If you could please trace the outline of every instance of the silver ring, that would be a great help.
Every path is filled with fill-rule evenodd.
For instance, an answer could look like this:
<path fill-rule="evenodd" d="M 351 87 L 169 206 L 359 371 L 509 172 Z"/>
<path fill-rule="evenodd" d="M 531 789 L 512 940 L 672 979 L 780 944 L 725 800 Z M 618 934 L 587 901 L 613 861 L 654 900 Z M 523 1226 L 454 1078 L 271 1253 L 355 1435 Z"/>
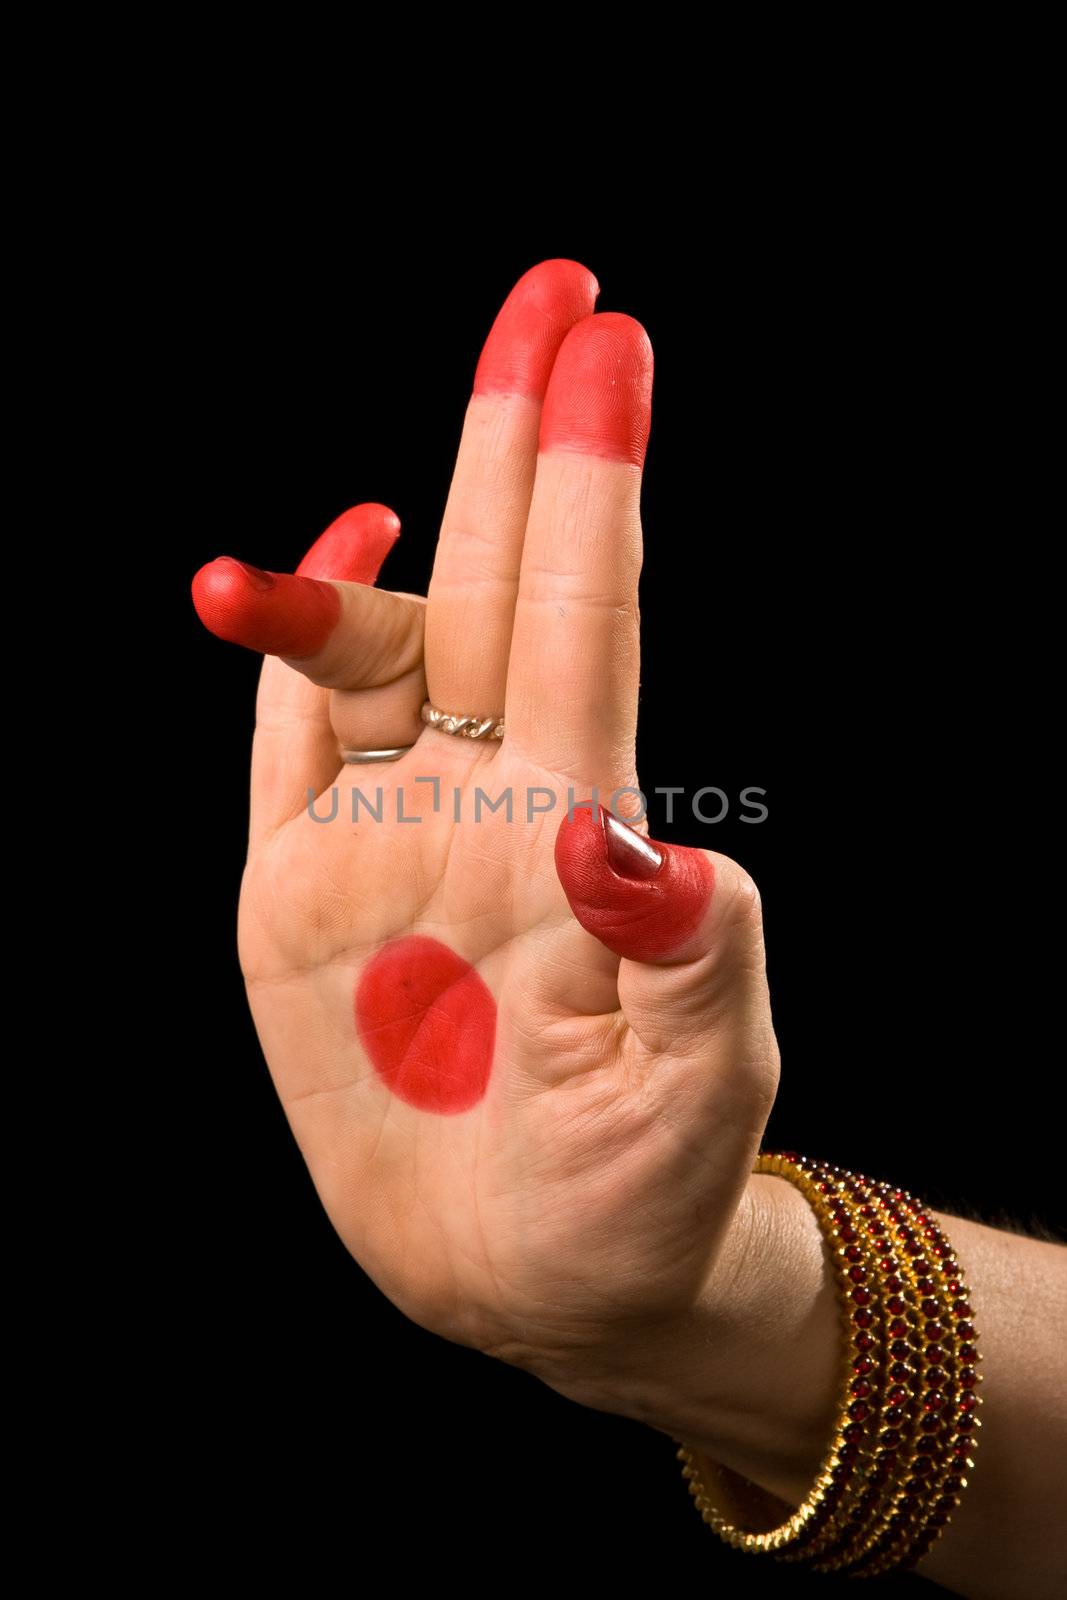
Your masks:
<path fill-rule="evenodd" d="M 442 732 L 470 739 L 498 740 L 504 737 L 504 718 L 482 717 L 445 712 L 428 701 L 422 705 L 421 720 L 426 724 Z"/>
<path fill-rule="evenodd" d="M 348 764 L 369 764 L 377 762 L 391 762 L 399 759 L 414 747 L 412 745 L 378 750 L 368 750 L 362 751 L 346 750 L 341 752 L 343 761 Z"/>

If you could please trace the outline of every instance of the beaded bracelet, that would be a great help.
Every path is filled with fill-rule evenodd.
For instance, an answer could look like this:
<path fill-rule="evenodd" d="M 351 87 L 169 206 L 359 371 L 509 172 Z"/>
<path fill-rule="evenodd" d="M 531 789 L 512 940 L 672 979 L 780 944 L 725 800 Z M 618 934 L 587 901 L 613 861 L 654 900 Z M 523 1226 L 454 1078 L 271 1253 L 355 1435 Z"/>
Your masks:
<path fill-rule="evenodd" d="M 811 1491 L 801 1506 L 781 1521 L 782 1503 L 679 1439 L 674 1440 L 688 1486 L 704 1521 L 727 1543 L 750 1554 L 764 1552 L 826 1572 L 862 1578 L 916 1565 L 947 1525 L 973 1470 L 981 1399 L 973 1312 L 956 1257 L 942 1231 L 908 1192 L 796 1153 L 763 1151 L 753 1171 L 780 1175 L 806 1195 L 829 1248 L 841 1309 L 844 1358 L 840 1400 L 832 1438 Z M 739 1525 L 754 1518 L 774 1524 L 760 1532 Z"/>

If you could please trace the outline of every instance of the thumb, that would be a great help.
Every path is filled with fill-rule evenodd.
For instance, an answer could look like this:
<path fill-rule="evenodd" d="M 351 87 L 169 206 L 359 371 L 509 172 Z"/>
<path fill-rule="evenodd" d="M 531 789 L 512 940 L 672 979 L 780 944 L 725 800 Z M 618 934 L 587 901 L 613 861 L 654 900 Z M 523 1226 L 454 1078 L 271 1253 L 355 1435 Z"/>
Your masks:
<path fill-rule="evenodd" d="M 771 1019 L 759 892 L 750 876 L 731 858 L 708 851 L 651 840 L 600 805 L 572 809 L 561 821 L 555 843 L 556 870 L 574 916 L 604 946 L 622 958 L 618 979 L 619 1000 L 627 1022 L 646 1050 L 672 1058 L 698 1059 L 707 1070 L 707 1082 L 720 1090 L 729 1081 L 751 1097 L 766 1119 L 777 1087 L 779 1060 Z"/>

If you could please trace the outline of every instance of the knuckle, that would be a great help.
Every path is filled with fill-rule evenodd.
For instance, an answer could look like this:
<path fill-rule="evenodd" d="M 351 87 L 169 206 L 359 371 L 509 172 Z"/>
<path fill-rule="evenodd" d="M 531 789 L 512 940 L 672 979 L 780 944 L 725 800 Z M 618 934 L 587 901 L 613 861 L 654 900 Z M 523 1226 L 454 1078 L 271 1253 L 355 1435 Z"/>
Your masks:
<path fill-rule="evenodd" d="M 762 930 L 762 900 L 759 888 L 755 880 L 747 870 L 729 858 L 719 858 L 725 870 L 720 877 L 725 877 L 727 891 L 724 915 L 735 926 Z"/>

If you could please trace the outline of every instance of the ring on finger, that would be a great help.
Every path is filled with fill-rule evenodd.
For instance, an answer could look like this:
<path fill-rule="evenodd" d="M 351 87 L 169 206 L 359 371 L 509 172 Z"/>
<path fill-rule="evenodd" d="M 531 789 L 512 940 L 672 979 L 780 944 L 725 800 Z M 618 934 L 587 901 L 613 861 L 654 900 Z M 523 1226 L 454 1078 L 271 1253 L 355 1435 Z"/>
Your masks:
<path fill-rule="evenodd" d="M 447 712 L 426 701 L 421 708 L 421 720 L 426 724 L 442 732 L 470 739 L 495 740 L 502 739 L 504 734 L 504 718 L 486 717 Z"/>
<path fill-rule="evenodd" d="M 387 762 L 396 761 L 413 748 L 412 744 L 407 746 L 396 747 L 373 750 L 345 750 L 341 752 L 343 761 L 348 764 L 369 764 L 377 762 Z"/>

